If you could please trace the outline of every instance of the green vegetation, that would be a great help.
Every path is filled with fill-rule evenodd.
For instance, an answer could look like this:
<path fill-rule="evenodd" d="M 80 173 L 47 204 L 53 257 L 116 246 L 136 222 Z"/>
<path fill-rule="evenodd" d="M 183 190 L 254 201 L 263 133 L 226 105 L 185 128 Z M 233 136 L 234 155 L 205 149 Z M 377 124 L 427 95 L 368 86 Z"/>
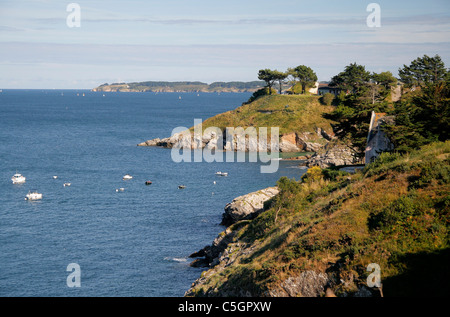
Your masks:
<path fill-rule="evenodd" d="M 299 181 L 282 177 L 278 182 L 280 193 L 267 203 L 267 208 L 253 220 L 238 222 L 228 229 L 235 233 L 227 249 L 235 261 L 203 273 L 203 282 L 196 285 L 192 291 L 196 296 L 249 293 L 254 296 L 265 296 L 283 288 L 281 283 L 308 270 L 327 274 L 329 281 L 327 286 L 338 296 L 352 296 L 363 288 L 374 295 L 380 295 L 379 290 L 367 288 L 368 264 L 375 263 L 381 267 L 382 289 L 384 296 L 450 296 L 448 264 L 450 259 L 450 155 L 449 126 L 450 74 L 439 56 L 431 57 L 426 55 L 399 69 L 400 84 L 390 72 L 370 73 L 364 66 L 354 63 L 347 66 L 344 71 L 333 77 L 330 85 L 341 89 L 339 96 L 307 96 L 304 89 L 314 81 L 313 71 L 305 66 L 288 70 L 290 90 L 304 95 L 277 95 L 274 87 L 277 72 L 269 69 L 261 70 L 258 77 L 266 82 L 266 87 L 254 93 L 249 102 L 234 110 L 206 120 L 203 126 L 232 127 L 280 126 L 281 133 L 311 131 L 318 127 L 326 129 L 332 126 L 340 141 L 355 145 L 363 155 L 366 144 L 371 112 L 381 112 L 394 116 L 396 122 L 383 128 L 395 147 L 394 151 L 381 153 L 375 161 L 352 174 L 336 169 L 309 168 Z M 401 91 L 399 98 L 393 99 L 394 90 Z"/>
<path fill-rule="evenodd" d="M 425 54 L 422 58 L 418 58 L 411 62 L 409 66 L 405 65 L 399 69 L 399 75 L 401 79 L 407 87 L 422 86 L 430 84 L 436 84 L 445 80 L 448 72 L 442 60 L 438 54 L 434 57 L 430 57 Z"/>
<path fill-rule="evenodd" d="M 291 86 L 288 93 L 297 94 L 303 94 L 307 93 L 306 89 L 309 88 L 314 87 L 318 79 L 316 74 L 311 68 L 304 65 L 301 65 L 294 68 L 288 68 L 286 72 L 281 72 L 277 70 L 265 69 L 259 70 L 258 75 L 258 79 L 262 80 L 266 83 L 266 87 L 269 94 L 272 94 L 272 88 L 276 82 L 280 88 L 278 90 L 281 95 L 284 83 L 287 79 L 287 83 Z"/>
<path fill-rule="evenodd" d="M 259 91 L 255 95 L 262 94 L 258 97 L 249 98 L 252 102 L 243 105 L 234 110 L 220 114 L 208 119 L 203 122 L 203 129 L 210 127 L 218 127 L 223 131 L 228 127 L 243 127 L 244 129 L 248 127 L 280 127 L 280 134 L 299 132 L 313 131 L 317 128 L 321 128 L 328 131 L 332 130 L 331 125 L 332 121 L 323 117 L 323 114 L 330 113 L 334 108 L 330 106 L 325 106 L 320 103 L 318 96 L 295 95 L 277 95 L 279 94 L 268 95 L 267 90 L 265 92 Z"/>
<path fill-rule="evenodd" d="M 392 104 L 389 100 L 391 90 L 397 82 L 390 72 L 384 72 L 379 74 L 367 72 L 365 67 L 355 63 L 347 66 L 343 72 L 333 77 L 330 85 L 338 87 L 342 90 L 336 101 L 337 107 L 328 118 L 332 119 L 338 122 L 335 128 L 336 134 L 340 139 L 352 144 L 359 151 L 361 158 L 364 154 L 372 111 L 379 112 L 387 112 L 392 108 Z"/>
<path fill-rule="evenodd" d="M 324 105 L 331 106 L 335 98 L 334 94 L 329 93 L 325 93 L 321 98 L 321 101 Z"/>
<path fill-rule="evenodd" d="M 294 68 L 292 68 L 288 69 L 287 74 L 291 76 L 292 76 L 294 85 L 294 87 L 297 81 L 301 88 L 301 93 L 303 94 L 305 93 L 307 88 L 310 87 L 314 87 L 318 79 L 316 74 L 315 73 L 311 68 L 304 65 L 301 65 Z"/>
<path fill-rule="evenodd" d="M 215 274 L 205 273 L 206 281 L 193 289 L 199 297 L 211 290 L 215 290 L 214 294 L 248 291 L 255 296 L 260 296 L 279 287 L 281 282 L 306 270 L 326 273 L 330 280 L 329 286 L 337 296 L 351 296 L 366 284 L 368 275 L 366 268 L 371 262 L 380 265 L 384 296 L 449 296 L 448 285 L 450 275 L 447 268 L 450 252 L 450 141 L 430 144 L 408 154 L 384 153 L 373 163 L 354 174 L 333 170 L 310 169 L 301 182 L 282 177 L 277 184 L 282 192 L 271 201 L 271 207 L 252 221 L 243 221 L 232 228 L 237 231 L 233 246 L 248 246 L 234 262 Z M 375 288 L 374 295 L 380 295 Z"/>
<path fill-rule="evenodd" d="M 358 149 L 361 156 L 363 156 L 367 138 L 370 119 L 372 111 L 394 116 L 395 120 L 394 124 L 386 127 L 385 131 L 397 151 L 404 153 L 434 141 L 446 141 L 449 137 L 450 111 L 449 105 L 450 91 L 450 84 L 448 72 L 438 55 L 431 59 L 426 55 L 413 61 L 410 66 L 405 66 L 399 70 L 400 78 L 404 82 L 403 94 L 399 100 L 392 101 L 391 95 L 397 84 L 397 80 L 390 72 L 372 73 L 366 71 L 364 66 L 354 63 L 346 67 L 344 71 L 333 77 L 330 85 L 343 89 L 336 101 L 337 107 L 328 117 L 338 122 L 335 128 L 338 137 L 351 143 Z"/>
<path fill-rule="evenodd" d="M 389 112 L 395 116 L 395 124 L 386 127 L 386 131 L 397 151 L 404 153 L 416 149 L 425 144 L 435 141 L 444 141 L 449 139 L 450 133 L 450 73 L 445 69 L 444 65 L 439 56 L 432 58 L 425 55 L 423 58 L 419 58 L 413 61 L 410 66 L 404 66 L 404 68 L 399 70 L 399 74 L 408 82 L 407 88 L 413 86 L 413 90 L 404 94 L 399 102 L 395 103 L 393 109 Z"/>

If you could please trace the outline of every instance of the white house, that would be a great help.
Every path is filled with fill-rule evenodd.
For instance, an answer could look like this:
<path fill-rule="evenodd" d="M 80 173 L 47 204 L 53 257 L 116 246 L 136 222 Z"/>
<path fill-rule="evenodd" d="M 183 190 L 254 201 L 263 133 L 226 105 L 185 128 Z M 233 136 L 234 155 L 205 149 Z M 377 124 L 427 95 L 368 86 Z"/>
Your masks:
<path fill-rule="evenodd" d="M 319 95 L 323 95 L 327 93 L 331 93 L 335 95 L 336 97 L 340 92 L 342 90 L 336 87 L 331 87 L 327 85 L 329 84 L 320 84 L 317 90 Z"/>

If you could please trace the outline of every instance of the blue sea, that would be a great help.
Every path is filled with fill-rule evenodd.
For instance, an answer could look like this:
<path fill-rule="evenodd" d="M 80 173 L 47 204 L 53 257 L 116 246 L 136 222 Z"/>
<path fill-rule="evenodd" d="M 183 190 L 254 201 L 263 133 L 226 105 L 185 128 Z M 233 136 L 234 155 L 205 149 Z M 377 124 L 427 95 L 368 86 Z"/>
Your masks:
<path fill-rule="evenodd" d="M 190 254 L 210 244 L 225 227 L 219 225 L 225 205 L 238 196 L 273 185 L 282 176 L 299 179 L 305 170 L 299 169 L 296 161 L 281 161 L 278 173 L 260 174 L 260 162 L 220 162 L 174 163 L 171 158 L 171 150 L 157 147 L 137 147 L 138 143 L 158 137 L 168 137 L 176 126 L 192 127 L 195 119 L 205 119 L 219 113 L 234 109 L 250 97 L 250 93 L 107 93 L 84 90 L 3 90 L 0 94 L 0 296 L 29 297 L 43 296 L 58 297 L 180 297 L 200 275 L 203 269 L 190 267 Z M 70 263 L 78 263 L 80 287 L 69 287 L 67 281 L 72 271 L 66 270 Z M 43 194 L 41 201 L 25 201 L 26 194 L 33 189 Z M 26 183 L 13 185 L 10 177 L 19 172 L 27 178 Z M 229 172 L 228 177 L 215 176 L 216 171 Z M 127 174 L 133 175 L 133 180 L 125 181 L 121 178 Z M 154 182 L 149 186 L 144 185 L 147 180 Z M 186 189 L 177 189 L 182 183 Z M 69 181 L 71 186 L 62 186 Z"/>

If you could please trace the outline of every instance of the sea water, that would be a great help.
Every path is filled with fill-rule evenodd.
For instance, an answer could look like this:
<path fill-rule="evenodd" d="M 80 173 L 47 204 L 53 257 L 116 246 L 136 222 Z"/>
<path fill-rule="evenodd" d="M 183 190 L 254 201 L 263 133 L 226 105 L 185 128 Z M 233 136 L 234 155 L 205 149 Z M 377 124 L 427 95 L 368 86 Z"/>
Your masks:
<path fill-rule="evenodd" d="M 259 169 L 262 163 L 242 162 L 216 162 L 174 163 L 171 158 L 171 150 L 157 147 L 139 147 L 135 145 L 148 139 L 169 137 L 173 128 L 181 126 L 192 127 L 195 118 L 204 120 L 216 114 L 235 109 L 250 97 L 250 93 L 112 93 L 83 90 L 3 90 L 0 94 L 0 296 L 33 296 L 180 297 L 200 275 L 203 269 L 190 267 L 190 254 L 210 244 L 225 227 L 219 225 L 225 205 L 238 196 L 274 185 L 281 176 L 299 179 L 304 171 L 293 161 L 281 161 L 278 173 L 262 174 Z M 67 269 L 72 262 L 79 266 L 79 287 L 72 287 L 68 280 L 73 272 Z M 43 194 L 43 200 L 29 202 L 24 199 L 27 193 L 35 190 Z M 16 173 L 21 173 L 27 178 L 24 184 L 12 185 L 11 177 Z M 215 175 L 216 171 L 228 172 L 227 178 Z M 121 178 L 128 173 L 134 177 L 126 182 Z M 151 185 L 144 185 L 147 180 L 153 181 Z M 185 185 L 185 189 L 178 189 L 178 185 Z"/>

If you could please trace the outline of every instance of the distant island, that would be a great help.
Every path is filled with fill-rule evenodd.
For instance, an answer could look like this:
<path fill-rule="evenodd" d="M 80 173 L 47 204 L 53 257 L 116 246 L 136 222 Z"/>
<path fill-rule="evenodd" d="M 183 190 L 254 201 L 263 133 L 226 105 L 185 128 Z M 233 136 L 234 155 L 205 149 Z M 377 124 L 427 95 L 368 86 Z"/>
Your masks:
<path fill-rule="evenodd" d="M 228 82 L 216 82 L 209 84 L 197 81 L 168 82 L 164 81 L 148 81 L 144 82 L 122 83 L 115 83 L 111 84 L 105 83 L 91 90 L 93 91 L 100 92 L 253 92 L 265 87 L 265 81 L 260 81 L 242 82 L 238 81 Z"/>

